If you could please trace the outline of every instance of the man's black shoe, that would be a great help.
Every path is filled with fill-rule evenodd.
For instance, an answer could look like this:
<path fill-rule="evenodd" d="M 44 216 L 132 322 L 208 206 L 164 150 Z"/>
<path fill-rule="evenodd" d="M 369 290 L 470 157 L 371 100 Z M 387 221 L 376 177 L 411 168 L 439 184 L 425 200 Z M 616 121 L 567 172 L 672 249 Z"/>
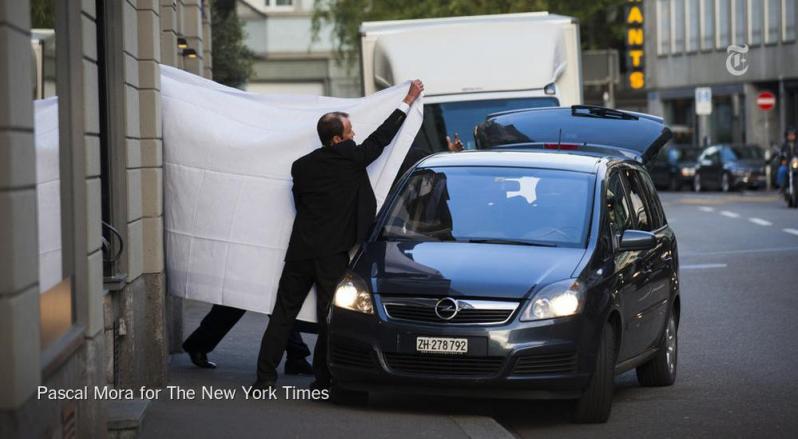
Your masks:
<path fill-rule="evenodd" d="M 252 388 L 255 389 L 263 390 L 267 391 L 271 388 L 275 386 L 275 381 L 256 381 L 252 384 Z"/>
<path fill-rule="evenodd" d="M 208 360 L 206 353 L 196 352 L 187 352 L 193 364 L 200 368 L 211 369 L 216 369 L 216 364 Z"/>
<path fill-rule="evenodd" d="M 303 358 L 298 360 L 287 360 L 284 366 L 284 373 L 287 375 L 314 375 L 313 367 L 309 364 L 307 360 Z"/>

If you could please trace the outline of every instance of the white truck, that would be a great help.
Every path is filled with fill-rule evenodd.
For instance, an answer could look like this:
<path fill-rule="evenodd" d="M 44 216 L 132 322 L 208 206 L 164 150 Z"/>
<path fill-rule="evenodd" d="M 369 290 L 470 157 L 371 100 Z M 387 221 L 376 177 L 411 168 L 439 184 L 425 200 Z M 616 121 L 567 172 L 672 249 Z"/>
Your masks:
<path fill-rule="evenodd" d="M 445 137 L 459 134 L 466 149 L 474 149 L 473 129 L 490 114 L 515 109 L 550 106 L 568 106 L 582 103 L 582 88 L 579 25 L 576 18 L 541 12 L 374 22 L 364 22 L 360 27 L 361 63 L 364 96 L 407 80 L 419 78 L 425 83 L 424 122 L 412 149 L 424 152 L 417 157 L 447 149 Z"/>

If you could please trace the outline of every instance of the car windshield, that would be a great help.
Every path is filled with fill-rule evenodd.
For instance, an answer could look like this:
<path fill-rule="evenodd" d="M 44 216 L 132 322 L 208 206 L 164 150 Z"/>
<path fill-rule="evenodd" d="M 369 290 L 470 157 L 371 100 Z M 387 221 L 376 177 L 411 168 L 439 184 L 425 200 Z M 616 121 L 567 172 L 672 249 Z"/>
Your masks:
<path fill-rule="evenodd" d="M 730 161 L 752 159 L 763 159 L 764 157 L 763 152 L 758 147 L 746 146 L 737 146 L 735 147 L 723 148 L 721 154 L 723 154 L 725 160 Z"/>
<path fill-rule="evenodd" d="M 586 243 L 595 175 L 588 173 L 528 168 L 488 167 L 441 167 L 416 170 L 404 185 L 390 207 L 380 236 L 382 240 L 448 241 L 569 247 L 584 247 Z"/>
<path fill-rule="evenodd" d="M 475 126 L 484 121 L 488 115 L 499 112 L 528 108 L 551 107 L 556 107 L 560 104 L 556 98 L 548 97 L 538 97 L 534 98 L 511 98 L 425 104 L 424 109 L 424 133 L 431 152 L 446 151 L 445 137 L 448 135 L 452 137 L 458 133 L 466 149 L 475 149 L 475 142 L 473 134 Z"/>

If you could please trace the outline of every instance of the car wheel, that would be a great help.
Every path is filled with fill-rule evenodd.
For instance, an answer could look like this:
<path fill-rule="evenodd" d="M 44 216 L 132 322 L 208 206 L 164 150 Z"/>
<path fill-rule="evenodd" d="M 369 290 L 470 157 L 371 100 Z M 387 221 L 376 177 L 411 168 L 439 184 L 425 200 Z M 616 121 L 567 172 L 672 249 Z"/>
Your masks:
<path fill-rule="evenodd" d="M 702 188 L 702 186 L 700 174 L 696 173 L 693 178 L 693 190 L 696 192 L 701 192 Z"/>
<path fill-rule="evenodd" d="M 368 392 L 345 389 L 337 385 L 333 385 L 330 389 L 330 400 L 335 404 L 349 406 L 364 406 L 368 404 L 369 398 Z"/>
<path fill-rule="evenodd" d="M 608 321 L 604 326 L 596 358 L 596 365 L 595 370 L 581 398 L 577 400 L 574 415 L 574 421 L 581 423 L 602 423 L 607 421 L 610 415 L 614 388 L 615 362 L 616 362 L 615 335 L 613 327 Z"/>
<path fill-rule="evenodd" d="M 651 360 L 635 369 L 639 383 L 643 386 L 651 387 L 656 386 L 671 386 L 675 381 L 677 373 L 678 357 L 678 343 L 676 319 L 673 312 L 671 312 L 656 355 Z"/>
<path fill-rule="evenodd" d="M 731 185 L 731 180 L 728 173 L 723 173 L 721 180 L 721 190 L 726 193 L 730 192 L 732 188 Z"/>

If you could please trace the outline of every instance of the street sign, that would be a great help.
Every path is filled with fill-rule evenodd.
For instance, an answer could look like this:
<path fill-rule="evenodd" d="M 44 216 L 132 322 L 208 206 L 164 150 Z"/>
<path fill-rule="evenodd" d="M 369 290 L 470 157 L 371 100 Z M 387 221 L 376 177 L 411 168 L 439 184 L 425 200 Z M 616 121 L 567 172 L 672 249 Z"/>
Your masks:
<path fill-rule="evenodd" d="M 707 115 L 711 115 L 712 111 L 712 91 L 710 87 L 697 87 L 695 90 L 695 113 L 700 116 Z"/>
<path fill-rule="evenodd" d="M 776 103 L 776 98 L 774 94 L 767 91 L 765 91 L 758 94 L 757 99 L 757 105 L 761 111 L 770 111 L 775 107 Z"/>

